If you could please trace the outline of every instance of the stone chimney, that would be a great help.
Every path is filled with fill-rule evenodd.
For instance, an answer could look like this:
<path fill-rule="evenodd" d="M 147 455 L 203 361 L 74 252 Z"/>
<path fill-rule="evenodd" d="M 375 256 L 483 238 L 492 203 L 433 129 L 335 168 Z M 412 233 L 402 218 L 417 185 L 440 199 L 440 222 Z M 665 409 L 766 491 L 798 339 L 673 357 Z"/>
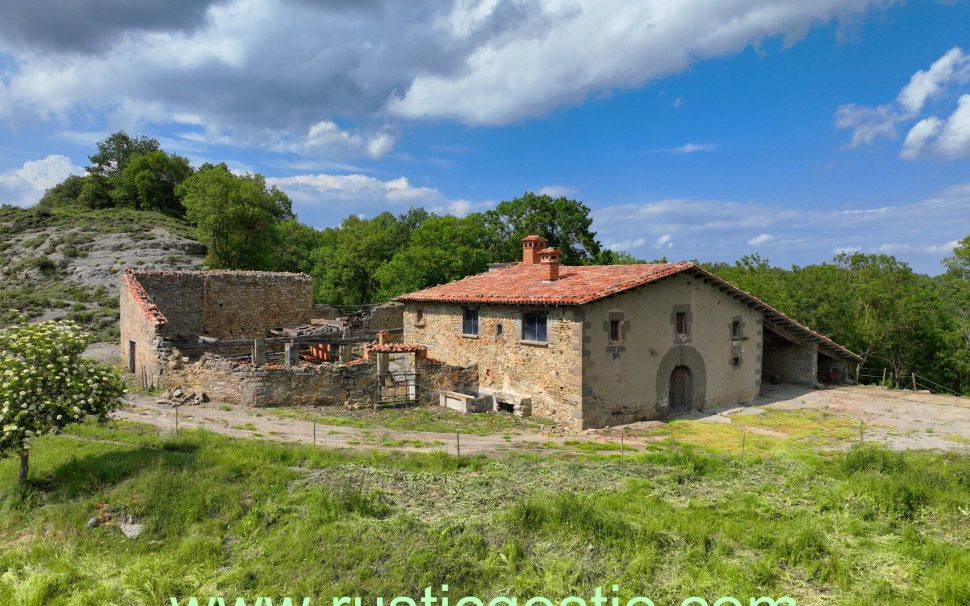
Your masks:
<path fill-rule="evenodd" d="M 554 248 L 544 248 L 539 251 L 540 264 L 543 268 L 542 275 L 544 281 L 555 281 L 559 279 L 560 261 L 561 252 Z"/>
<path fill-rule="evenodd" d="M 530 235 L 525 237 L 521 240 L 523 248 L 523 257 L 522 262 L 526 265 L 532 265 L 539 263 L 539 251 L 545 248 L 548 244 L 547 240 L 540 236 L 536 235 Z"/>

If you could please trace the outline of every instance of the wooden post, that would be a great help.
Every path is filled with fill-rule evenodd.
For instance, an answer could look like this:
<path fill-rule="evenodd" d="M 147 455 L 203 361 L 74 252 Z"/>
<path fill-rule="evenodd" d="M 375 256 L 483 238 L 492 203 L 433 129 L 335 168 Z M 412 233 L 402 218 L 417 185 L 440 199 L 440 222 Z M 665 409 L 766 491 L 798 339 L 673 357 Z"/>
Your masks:
<path fill-rule="evenodd" d="M 742 454 L 741 452 L 742 457 L 744 456 L 746 449 L 746 429 L 745 427 L 742 431 Z"/>
<path fill-rule="evenodd" d="M 860 378 L 862 364 L 857 364 L 856 371 L 856 385 L 860 384 Z"/>
<path fill-rule="evenodd" d="M 315 416 L 312 421 L 313 435 L 313 443 L 314 447 L 316 445 L 317 437 L 316 423 Z"/>
<path fill-rule="evenodd" d="M 175 407 L 175 432 L 177 435 L 179 428 L 179 407 L 177 404 Z"/>
<path fill-rule="evenodd" d="M 461 456 L 460 447 L 460 433 L 456 431 L 456 444 L 457 456 L 459 457 Z"/>
<path fill-rule="evenodd" d="M 887 369 L 885 367 L 883 370 L 882 383 L 882 385 L 885 386 L 886 380 Z"/>
<path fill-rule="evenodd" d="M 912 372 L 912 378 L 913 392 L 917 391 L 917 385 L 916 372 Z"/>
<path fill-rule="evenodd" d="M 620 454 L 621 462 L 623 461 L 624 451 L 624 443 L 625 429 L 621 431 L 621 447 Z"/>
<path fill-rule="evenodd" d="M 860 420 L 860 430 L 859 428 L 860 435 L 860 439 L 859 441 L 861 445 L 864 441 L 864 420 Z"/>

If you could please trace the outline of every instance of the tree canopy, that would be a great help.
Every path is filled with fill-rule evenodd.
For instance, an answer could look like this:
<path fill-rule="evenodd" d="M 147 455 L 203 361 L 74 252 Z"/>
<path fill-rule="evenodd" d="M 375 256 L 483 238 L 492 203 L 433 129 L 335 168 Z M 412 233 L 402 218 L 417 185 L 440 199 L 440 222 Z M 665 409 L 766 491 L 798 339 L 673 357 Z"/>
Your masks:
<path fill-rule="evenodd" d="M 279 223 L 294 218 L 290 199 L 276 187 L 267 188 L 262 175 L 234 175 L 224 163 L 216 165 L 205 164 L 176 189 L 186 210 L 186 218 L 196 226 L 196 235 L 208 248 L 206 262 L 211 267 L 230 269 L 272 269 L 273 248 Z"/>

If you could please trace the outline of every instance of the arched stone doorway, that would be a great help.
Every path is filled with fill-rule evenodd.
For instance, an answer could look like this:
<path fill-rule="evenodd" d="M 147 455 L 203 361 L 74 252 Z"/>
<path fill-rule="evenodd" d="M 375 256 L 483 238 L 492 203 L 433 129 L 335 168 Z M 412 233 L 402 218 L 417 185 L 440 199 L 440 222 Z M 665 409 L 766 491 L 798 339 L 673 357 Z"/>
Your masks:
<path fill-rule="evenodd" d="M 686 366 L 680 365 L 675 367 L 671 374 L 669 386 L 669 411 L 672 413 L 680 413 L 689 411 L 691 409 L 692 395 L 692 378 L 690 369 Z"/>
<path fill-rule="evenodd" d="M 656 386 L 656 407 L 652 418 L 679 413 L 703 410 L 706 400 L 706 365 L 699 351 L 688 345 L 680 344 L 667 351 L 661 360 L 657 371 Z M 675 394 L 679 399 L 674 401 Z"/>

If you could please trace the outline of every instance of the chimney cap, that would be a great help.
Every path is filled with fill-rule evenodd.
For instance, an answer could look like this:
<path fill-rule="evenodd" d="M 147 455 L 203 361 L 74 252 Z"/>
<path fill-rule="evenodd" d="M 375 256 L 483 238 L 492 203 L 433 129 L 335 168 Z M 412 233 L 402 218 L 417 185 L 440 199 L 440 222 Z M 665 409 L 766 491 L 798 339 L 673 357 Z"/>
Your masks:
<path fill-rule="evenodd" d="M 537 242 L 539 241 L 543 242 L 547 242 L 547 240 L 541 236 L 534 234 L 523 237 L 521 240 L 523 242 Z"/>
<path fill-rule="evenodd" d="M 547 247 L 539 251 L 539 254 L 554 255 L 560 255 L 561 251 L 553 247 Z"/>

